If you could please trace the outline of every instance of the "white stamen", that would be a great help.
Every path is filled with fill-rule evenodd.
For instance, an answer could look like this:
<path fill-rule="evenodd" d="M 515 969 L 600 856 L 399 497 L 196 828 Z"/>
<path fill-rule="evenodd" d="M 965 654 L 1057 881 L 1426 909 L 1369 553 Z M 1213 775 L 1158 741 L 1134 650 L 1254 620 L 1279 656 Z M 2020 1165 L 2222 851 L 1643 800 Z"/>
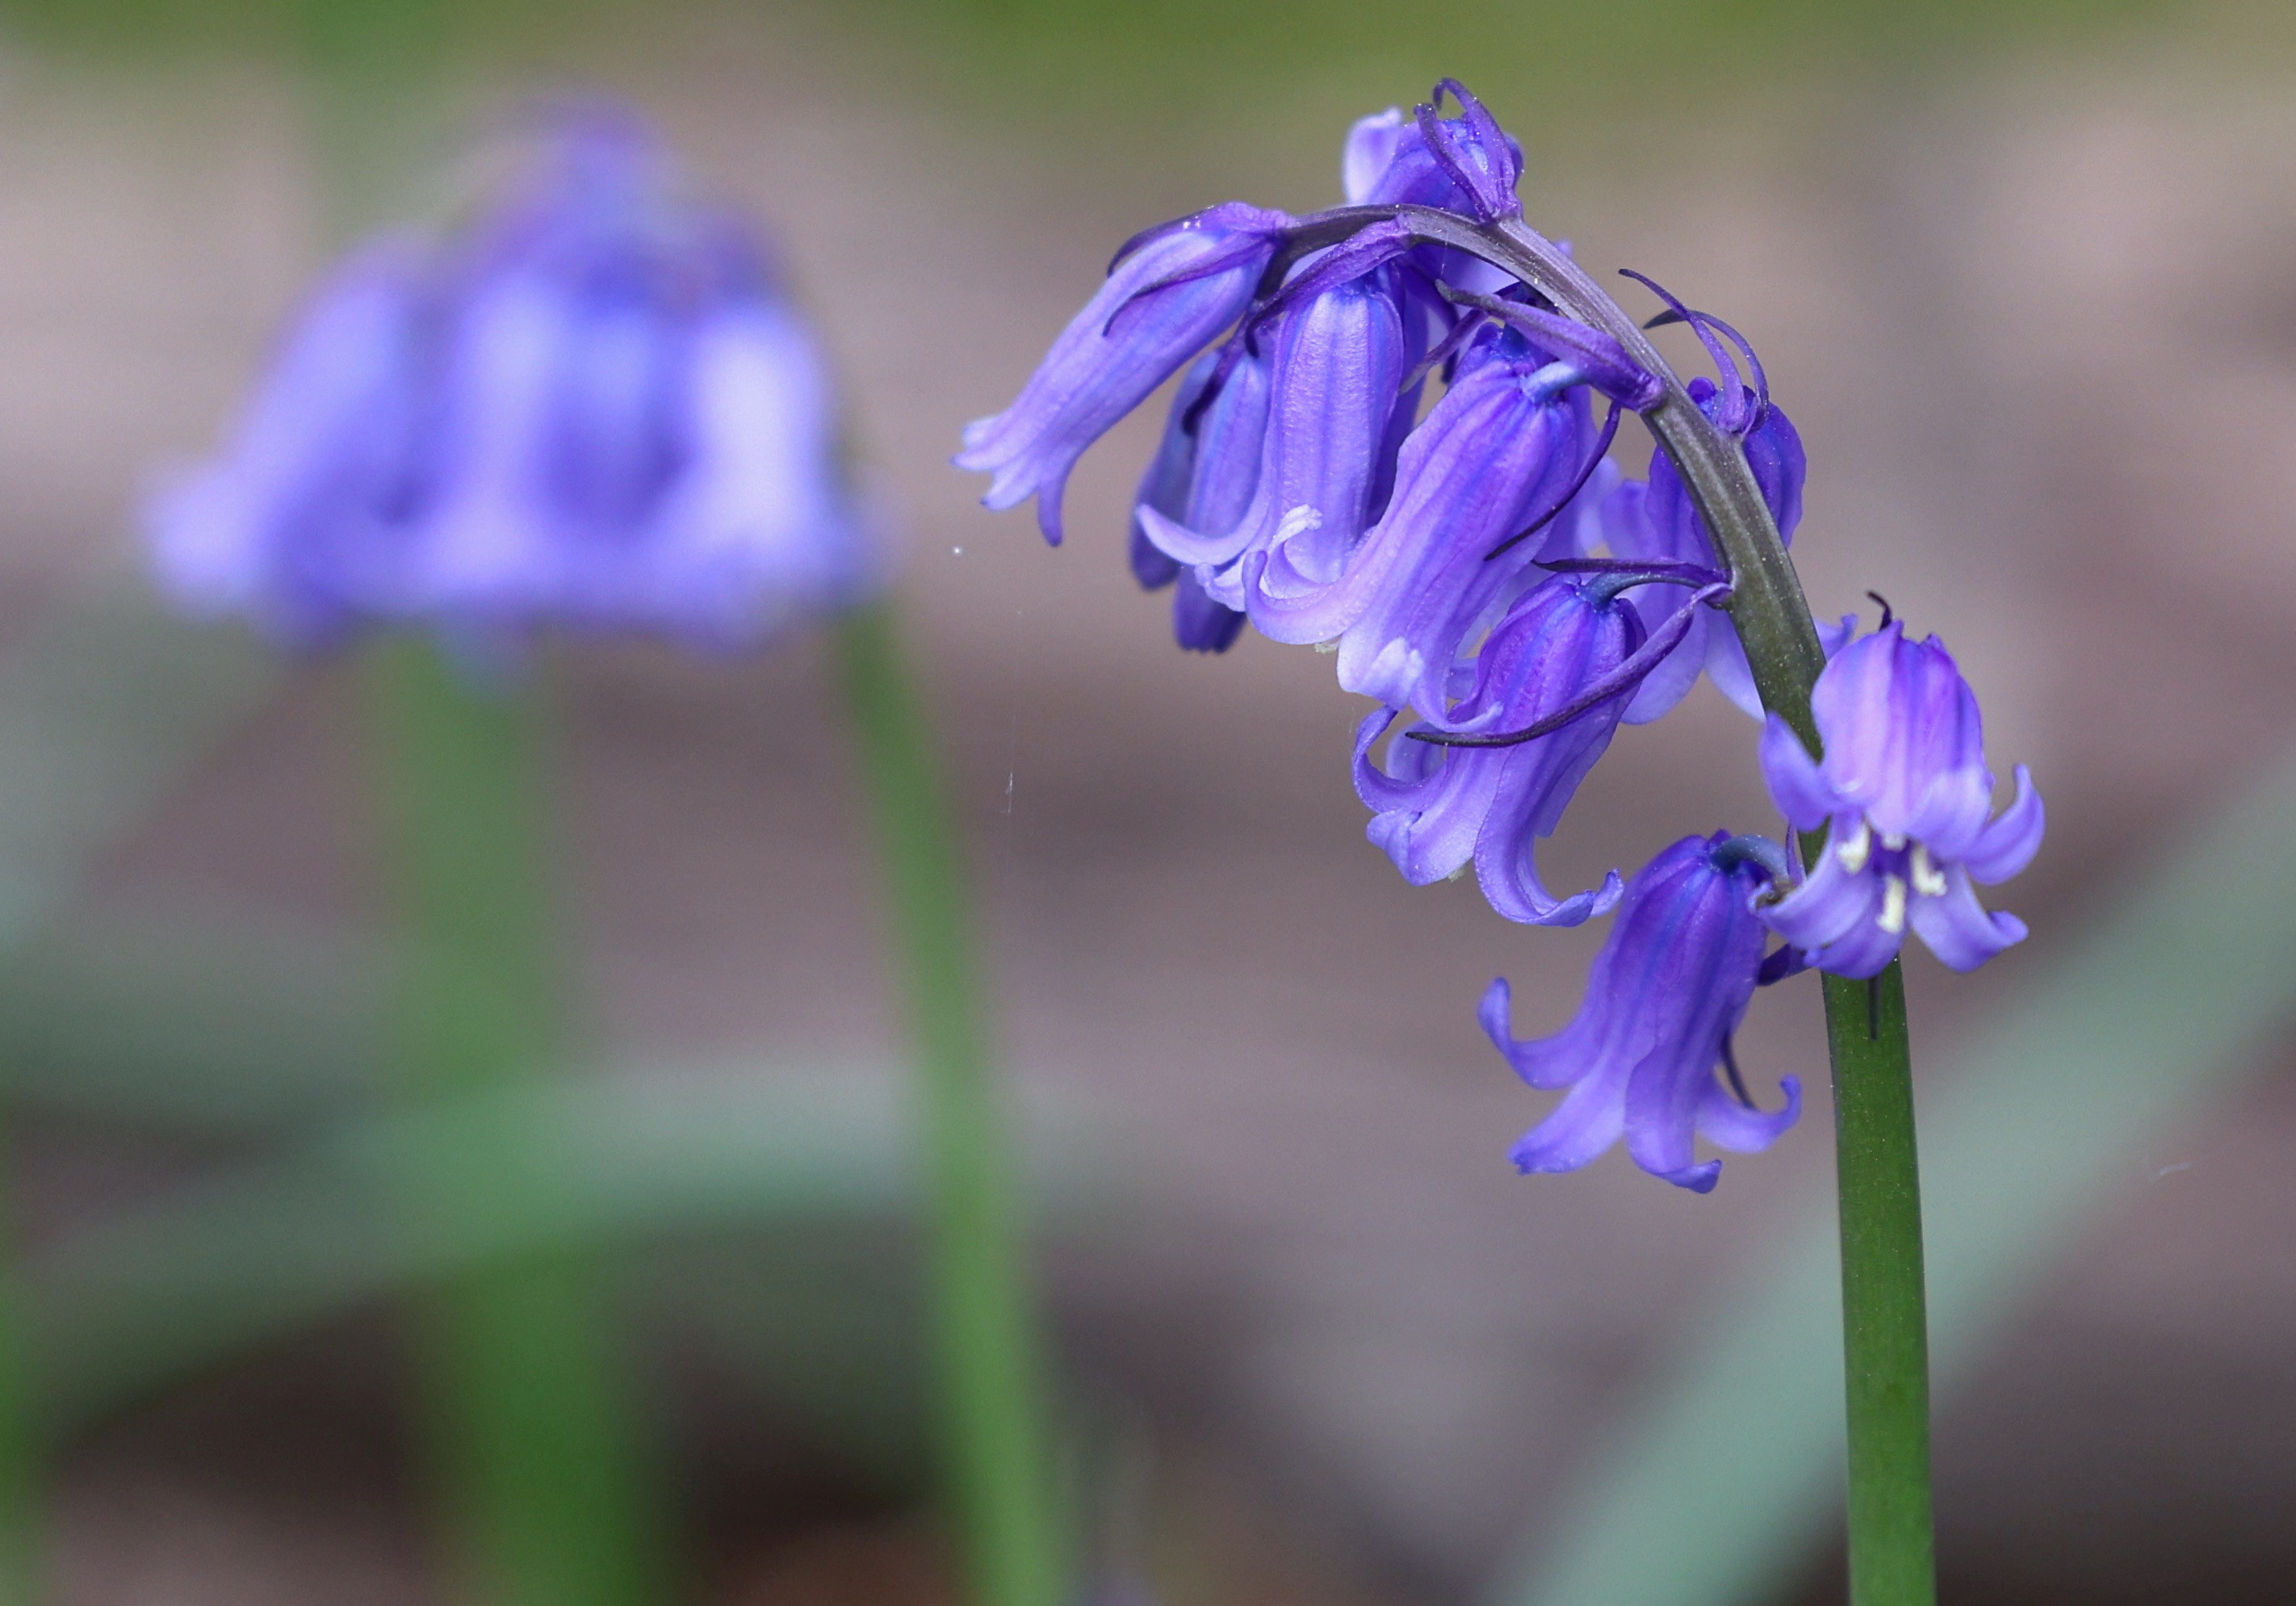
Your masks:
<path fill-rule="evenodd" d="M 1332 654 L 1340 651 L 1341 642 L 1337 637 L 1330 640 L 1315 643 L 1314 650 L 1320 654 Z"/>
<path fill-rule="evenodd" d="M 1910 864 L 1912 885 L 1915 892 L 1931 897 L 1943 897 L 1948 889 L 1946 878 L 1932 862 L 1925 844 L 1916 843 L 1913 849 Z"/>
<path fill-rule="evenodd" d="M 1889 851 L 1895 852 L 1904 850 L 1907 840 L 1902 833 L 1893 832 L 1883 833 L 1882 840 L 1883 846 Z"/>
<path fill-rule="evenodd" d="M 1868 861 L 1872 844 L 1872 832 L 1869 825 L 1861 816 L 1854 835 L 1840 843 L 1834 849 L 1838 861 L 1844 871 L 1853 875 L 1861 872 Z"/>
<path fill-rule="evenodd" d="M 1885 876 L 1883 905 L 1877 922 L 1879 929 L 1886 934 L 1895 936 L 1903 933 L 1906 924 L 1907 889 L 1906 881 L 1898 876 Z"/>

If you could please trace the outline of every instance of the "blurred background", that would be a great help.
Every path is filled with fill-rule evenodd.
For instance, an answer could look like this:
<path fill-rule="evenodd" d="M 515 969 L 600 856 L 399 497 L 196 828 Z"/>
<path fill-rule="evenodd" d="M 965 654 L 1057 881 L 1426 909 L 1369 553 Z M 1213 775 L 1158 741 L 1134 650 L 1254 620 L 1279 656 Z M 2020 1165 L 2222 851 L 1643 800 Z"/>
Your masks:
<path fill-rule="evenodd" d="M 1632 265 L 1748 333 L 1813 465 L 1797 555 L 1821 615 L 1879 593 L 1950 644 L 1985 698 L 1996 767 L 2030 762 L 2052 804 L 2050 846 L 2005 897 L 2036 937 L 1973 978 L 1909 958 L 1937 1260 L 1941 1557 L 1948 1599 L 1965 1602 L 2284 1602 L 2296 1561 L 2296 1069 L 2281 1029 L 2296 987 L 2296 16 L 2268 4 L 1051 4 L 1051 0 L 450 1 L 388 13 L 422 66 L 327 56 L 313 12 L 261 0 L 11 0 L 0 21 L 0 1074 L 50 1484 L 54 1598 L 86 1605 L 444 1599 L 408 1427 L 403 1310 L 436 1279 L 527 1256 L 611 1255 L 689 1599 L 747 1606 L 955 1601 L 949 1553 L 932 1520 L 900 1071 L 847 750 L 819 643 L 711 667 L 648 649 L 569 649 L 548 663 L 556 853 L 588 1045 L 557 1121 L 566 1187 L 422 1258 L 378 1242 L 376 1190 L 429 1139 L 375 1112 L 378 873 L 356 674 L 341 663 L 283 669 L 235 633 L 170 623 L 141 581 L 132 510 L 156 466 L 213 447 L 309 280 L 351 232 L 430 203 L 442 170 L 521 98 L 572 88 L 623 96 L 663 127 L 699 184 L 763 218 L 841 366 L 861 449 L 906 531 L 901 608 L 926 667 L 984 908 L 995 1022 L 1029 1130 L 1037 1246 L 1059 1349 L 1066 1455 L 1100 1561 L 1177 1606 L 1233 1602 L 1824 1602 L 1836 1598 L 1831 1380 L 1785 1363 L 1829 1340 L 1831 1164 L 1816 988 L 1764 996 L 1740 1045 L 1760 1088 L 1795 1073 L 1817 1094 L 1800 1129 L 1697 1199 L 1610 1159 L 1570 1178 L 1517 1178 L 1506 1148 L 1542 1111 L 1479 1037 L 1473 1003 L 1504 972 L 1527 1029 L 1566 1020 L 1598 935 L 1511 929 L 1464 885 L 1410 890 L 1365 840 L 1345 763 L 1356 709 L 1321 658 L 1247 637 L 1226 660 L 1182 656 L 1122 561 L 1125 510 L 1155 421 L 1136 418 L 1085 461 L 1059 552 L 945 464 L 964 421 L 999 409 L 1134 229 L 1225 198 L 1305 210 L 1333 202 L 1348 122 L 1459 75 L 1526 144 L 1529 214 L 1600 272 Z M 1769 829 L 1747 725 L 1706 687 L 1671 719 L 1621 735 L 1554 843 L 1556 886 L 1698 829 Z"/>

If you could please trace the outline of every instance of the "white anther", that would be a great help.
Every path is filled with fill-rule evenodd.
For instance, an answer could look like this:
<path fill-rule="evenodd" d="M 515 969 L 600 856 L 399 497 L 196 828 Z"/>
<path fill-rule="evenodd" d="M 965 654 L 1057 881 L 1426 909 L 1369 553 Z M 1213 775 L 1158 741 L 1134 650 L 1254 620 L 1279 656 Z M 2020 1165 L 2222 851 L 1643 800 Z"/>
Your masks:
<path fill-rule="evenodd" d="M 1893 832 L 1885 832 L 1882 837 L 1882 843 L 1885 849 L 1893 852 L 1901 851 L 1906 848 L 1907 840 L 1902 833 Z"/>
<path fill-rule="evenodd" d="M 1853 875 L 1861 872 L 1868 861 L 1872 845 L 1872 832 L 1869 825 L 1861 816 L 1854 835 L 1838 844 L 1834 850 L 1838 861 L 1844 871 Z"/>
<path fill-rule="evenodd" d="M 1314 650 L 1320 654 L 1332 654 L 1340 651 L 1341 642 L 1337 637 L 1331 640 L 1315 643 Z"/>
<path fill-rule="evenodd" d="M 1885 877 L 1883 905 L 1877 922 L 1880 930 L 1888 935 L 1896 936 L 1903 932 L 1906 924 L 1907 887 L 1904 879 L 1893 875 Z"/>
<path fill-rule="evenodd" d="M 1912 852 L 1910 865 L 1912 885 L 1915 892 L 1931 897 L 1940 897 L 1946 895 L 1948 887 L 1944 874 L 1933 864 L 1925 844 L 1915 843 Z"/>

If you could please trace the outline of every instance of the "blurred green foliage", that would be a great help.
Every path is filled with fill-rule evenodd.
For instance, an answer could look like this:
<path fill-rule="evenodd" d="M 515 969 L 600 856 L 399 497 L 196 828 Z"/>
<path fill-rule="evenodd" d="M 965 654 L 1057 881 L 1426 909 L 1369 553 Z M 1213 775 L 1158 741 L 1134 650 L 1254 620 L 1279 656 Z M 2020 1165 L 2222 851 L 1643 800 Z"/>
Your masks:
<path fill-rule="evenodd" d="M 1846 0 L 1646 0 L 1590 5 L 1580 0 L 1456 0 L 1443 8 L 1348 0 L 859 0 L 836 6 L 815 0 L 757 6 L 720 0 L 10 0 L 3 13 L 18 40 L 56 53 L 160 64 L 202 53 L 299 51 L 314 32 L 344 27 L 365 40 L 445 33 L 472 66 L 582 69 L 601 41 L 660 28 L 667 12 L 703 22 L 749 22 L 824 35 L 890 61 L 918 87 L 966 105 L 1055 118 L 1169 114 L 1288 82 L 1329 80 L 1385 97 L 1446 73 L 1521 87 L 1540 111 L 1592 119 L 1635 114 L 1661 96 L 1696 116 L 1728 116 L 1788 82 L 1829 73 L 1890 79 L 2021 52 L 2074 53 L 2153 30 L 2183 34 L 2226 21 L 2226 7 L 2197 0 L 1923 0 L 1877 5 Z"/>

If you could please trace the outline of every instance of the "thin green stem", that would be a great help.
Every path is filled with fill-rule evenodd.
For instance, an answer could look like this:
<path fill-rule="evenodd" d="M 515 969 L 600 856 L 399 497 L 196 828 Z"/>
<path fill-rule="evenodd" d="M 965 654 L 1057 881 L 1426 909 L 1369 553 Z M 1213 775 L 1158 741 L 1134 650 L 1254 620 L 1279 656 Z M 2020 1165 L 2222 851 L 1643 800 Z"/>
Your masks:
<path fill-rule="evenodd" d="M 936 1203 L 931 1253 L 947 1463 L 978 1606 L 1056 1606 L 1064 1593 L 1066 1561 L 1052 1499 L 1038 1332 L 1018 1233 L 1014 1167 L 981 1019 L 967 895 L 939 775 L 890 612 L 881 603 L 850 612 L 836 630 L 841 678 L 880 841 L 881 873 L 918 1063 L 925 1141 Z"/>
<path fill-rule="evenodd" d="M 1856 1606 L 1926 1606 L 1935 1599 L 1931 1506 L 1927 1339 L 1920 1195 L 1901 967 L 1894 962 L 1874 983 L 1831 975 L 1824 979 L 1833 1071 L 1849 1436 L 1848 1514 L 1851 1598 Z"/>
<path fill-rule="evenodd" d="M 424 642 L 398 639 L 377 648 L 370 685 L 385 761 L 378 767 L 404 937 L 391 1036 L 401 1094 L 414 1100 L 468 1096 L 542 1079 L 565 1061 L 567 1001 L 545 864 L 546 830 L 537 719 L 521 700 L 476 692 Z M 463 1560 L 462 1594 L 499 1606 L 636 1606 L 666 1598 L 660 1530 L 637 1449 L 640 1430 L 618 1347 L 604 1267 L 588 1258 L 538 1262 L 484 1274 L 435 1291 L 418 1309 L 418 1345 L 431 1446 L 447 1499 L 445 1519 Z M 514 1119 L 472 1123 L 406 1200 L 410 1232 L 449 1238 L 532 1191 L 542 1159 Z"/>
<path fill-rule="evenodd" d="M 1909 1048 L 1900 970 L 1894 961 L 1875 985 L 1828 976 L 1824 988 L 1837 1114 L 1849 1456 L 1848 1528 L 1853 1606 L 1931 1606 L 1934 1600 L 1924 1282 Z M 1765 708 L 1785 719 L 1814 755 L 1821 750 L 1809 696 L 1825 661 L 1805 594 L 1740 443 L 1706 417 L 1640 326 L 1565 252 L 1516 218 L 1483 225 L 1434 209 L 1406 206 L 1335 212 L 1333 227 L 1354 218 L 1399 217 L 1421 238 L 1471 250 L 1537 288 L 1562 313 L 1612 336 L 1636 363 L 1661 381 L 1662 397 L 1642 416 L 1682 478 L 1732 572 L 1731 615 Z M 1823 832 L 1808 832 L 1800 842 L 1806 864 L 1825 850 Z"/>
<path fill-rule="evenodd" d="M 0 1282 L 0 1606 L 28 1606 L 45 1596 L 42 1448 L 34 1425 L 35 1400 L 20 1278 L 12 1274 Z M 0 1241 L 8 1241 L 12 1255 L 12 1206 L 0 1217 Z M 0 1169 L 0 1180 L 12 1180 L 12 1171 Z"/>

